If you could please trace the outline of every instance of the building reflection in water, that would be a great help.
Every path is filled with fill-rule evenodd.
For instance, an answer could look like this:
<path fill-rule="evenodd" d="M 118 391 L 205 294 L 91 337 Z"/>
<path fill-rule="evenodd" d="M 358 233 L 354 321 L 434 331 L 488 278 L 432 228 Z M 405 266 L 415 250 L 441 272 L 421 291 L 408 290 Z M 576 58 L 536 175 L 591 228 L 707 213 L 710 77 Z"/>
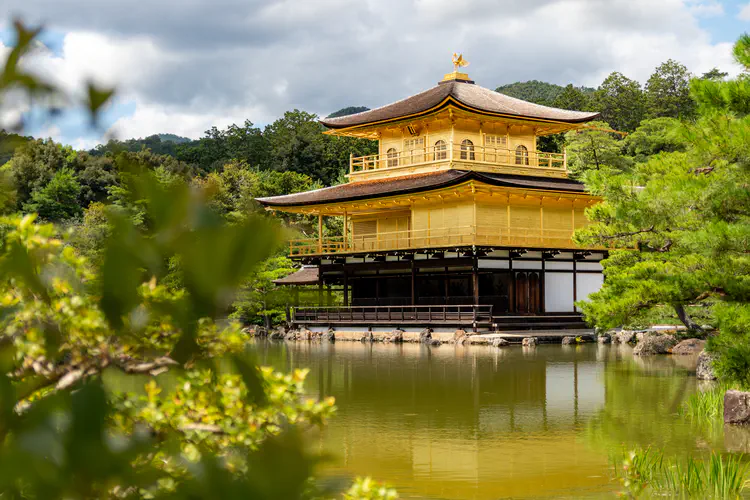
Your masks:
<path fill-rule="evenodd" d="M 262 362 L 280 369 L 309 368 L 308 389 L 320 396 L 335 396 L 339 410 L 320 438 L 321 449 L 336 456 L 330 470 L 351 475 L 371 475 L 398 485 L 402 494 L 441 498 L 496 498 L 500 496 L 544 495 L 563 491 L 573 497 L 609 491 L 607 454 L 588 445 L 584 435 L 586 422 L 601 412 L 608 399 L 605 372 L 608 364 L 631 360 L 628 349 L 594 345 L 491 348 L 479 346 L 442 346 L 436 349 L 413 344 L 389 345 L 342 342 L 335 344 L 260 344 Z"/>

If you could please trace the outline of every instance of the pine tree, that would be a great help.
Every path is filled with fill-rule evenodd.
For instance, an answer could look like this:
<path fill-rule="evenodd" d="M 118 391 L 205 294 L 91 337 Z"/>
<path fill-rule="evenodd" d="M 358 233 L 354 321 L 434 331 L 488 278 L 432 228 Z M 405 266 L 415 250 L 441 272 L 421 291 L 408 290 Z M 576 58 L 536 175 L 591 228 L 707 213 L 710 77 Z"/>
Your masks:
<path fill-rule="evenodd" d="M 588 211 L 595 225 L 576 234 L 579 243 L 605 245 L 615 249 L 604 263 L 605 285 L 581 305 L 587 318 L 602 326 L 609 327 L 627 323 L 669 306 L 689 329 L 701 332 L 704 328 L 692 317 L 695 312 L 704 313 L 720 332 L 708 345 L 721 356 L 716 366 L 721 375 L 730 380 L 750 383 L 750 87 L 747 76 L 750 71 L 750 36 L 744 35 L 735 46 L 735 59 L 746 68 L 745 75 L 730 81 L 696 79 L 691 82 L 691 94 L 699 106 L 696 122 L 684 122 L 676 129 L 687 145 L 686 151 L 662 152 L 624 173 L 608 168 L 586 172 L 585 181 L 592 192 L 606 200 Z"/>

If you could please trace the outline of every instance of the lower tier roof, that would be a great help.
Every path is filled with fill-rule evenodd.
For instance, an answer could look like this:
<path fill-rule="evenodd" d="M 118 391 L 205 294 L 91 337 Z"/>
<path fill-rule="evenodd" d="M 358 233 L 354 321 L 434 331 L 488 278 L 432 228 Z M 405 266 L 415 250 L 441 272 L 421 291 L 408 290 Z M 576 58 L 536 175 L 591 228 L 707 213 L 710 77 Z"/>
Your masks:
<path fill-rule="evenodd" d="M 257 199 L 262 205 L 269 208 L 316 205 L 366 199 L 375 199 L 380 197 L 415 193 L 453 186 L 472 180 L 479 181 L 490 185 L 534 190 L 579 193 L 585 193 L 584 184 L 571 179 L 536 177 L 520 175 L 496 174 L 452 169 L 438 172 L 414 175 L 396 178 L 349 183 L 303 192 L 280 196 L 261 198 Z"/>

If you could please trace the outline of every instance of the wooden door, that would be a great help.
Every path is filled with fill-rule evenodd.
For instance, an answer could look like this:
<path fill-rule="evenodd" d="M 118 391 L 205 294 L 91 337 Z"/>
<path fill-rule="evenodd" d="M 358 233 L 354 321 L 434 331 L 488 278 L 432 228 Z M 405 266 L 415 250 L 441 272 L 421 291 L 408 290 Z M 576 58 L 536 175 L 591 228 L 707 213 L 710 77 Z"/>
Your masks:
<path fill-rule="evenodd" d="M 515 278 L 515 312 L 523 314 L 539 314 L 541 307 L 541 278 L 539 272 L 517 272 Z"/>
<path fill-rule="evenodd" d="M 522 313 L 526 313 L 528 308 L 528 296 L 529 282 L 527 273 L 522 272 L 516 273 L 515 286 L 515 294 L 516 312 Z"/>

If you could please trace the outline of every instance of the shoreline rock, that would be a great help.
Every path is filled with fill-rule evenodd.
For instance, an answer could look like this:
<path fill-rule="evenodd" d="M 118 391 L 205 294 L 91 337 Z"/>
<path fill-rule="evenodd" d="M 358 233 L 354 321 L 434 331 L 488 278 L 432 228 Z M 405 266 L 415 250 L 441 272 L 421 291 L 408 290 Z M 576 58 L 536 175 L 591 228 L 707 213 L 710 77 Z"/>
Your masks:
<path fill-rule="evenodd" d="M 672 348 L 671 353 L 674 355 L 689 355 L 698 354 L 704 350 L 706 342 L 705 340 L 690 338 L 682 341 Z"/>
<path fill-rule="evenodd" d="M 724 400 L 724 424 L 743 425 L 750 424 L 750 393 L 734 390 L 729 390 L 725 393 Z"/>
<path fill-rule="evenodd" d="M 535 347 L 538 343 L 538 339 L 535 337 L 527 337 L 522 339 L 522 346 L 525 347 Z"/>
<path fill-rule="evenodd" d="M 633 351 L 633 355 L 645 355 L 666 354 L 670 353 L 671 349 L 678 343 L 674 336 L 666 334 L 652 334 L 643 336 Z"/>
<path fill-rule="evenodd" d="M 698 355 L 696 370 L 696 377 L 700 380 L 716 380 L 716 376 L 712 364 L 716 357 L 717 356 L 704 350 Z"/>

